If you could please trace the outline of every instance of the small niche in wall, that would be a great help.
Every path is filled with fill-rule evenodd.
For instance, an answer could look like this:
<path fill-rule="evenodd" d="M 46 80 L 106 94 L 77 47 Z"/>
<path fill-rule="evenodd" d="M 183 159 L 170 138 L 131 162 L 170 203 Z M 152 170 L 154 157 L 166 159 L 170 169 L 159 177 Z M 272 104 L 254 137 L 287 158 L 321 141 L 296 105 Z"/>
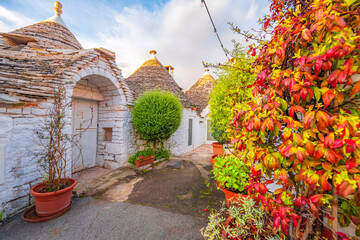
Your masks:
<path fill-rule="evenodd" d="M 104 132 L 104 141 L 110 142 L 112 141 L 112 137 L 113 129 L 111 128 L 103 128 Z"/>

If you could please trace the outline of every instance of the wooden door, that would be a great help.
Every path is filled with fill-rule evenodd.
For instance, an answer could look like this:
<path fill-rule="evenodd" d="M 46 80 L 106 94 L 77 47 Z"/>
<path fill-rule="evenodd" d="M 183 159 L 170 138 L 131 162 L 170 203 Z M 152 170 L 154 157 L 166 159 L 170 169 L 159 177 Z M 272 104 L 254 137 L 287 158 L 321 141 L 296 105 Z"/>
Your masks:
<path fill-rule="evenodd" d="M 98 102 L 89 100 L 78 99 L 74 99 L 72 103 L 73 115 L 72 124 L 73 122 L 73 131 L 75 143 L 74 143 L 72 155 L 73 162 L 72 163 L 73 172 L 81 170 L 87 168 L 92 167 L 96 165 L 97 149 L 97 140 L 98 130 L 97 126 L 98 120 Z"/>

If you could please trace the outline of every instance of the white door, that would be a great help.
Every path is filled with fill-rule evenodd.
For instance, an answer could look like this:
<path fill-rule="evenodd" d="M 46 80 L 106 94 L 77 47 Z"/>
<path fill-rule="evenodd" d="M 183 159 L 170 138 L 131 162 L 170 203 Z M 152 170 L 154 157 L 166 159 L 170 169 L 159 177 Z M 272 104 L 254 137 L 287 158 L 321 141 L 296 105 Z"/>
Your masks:
<path fill-rule="evenodd" d="M 75 141 L 73 147 L 72 156 L 72 160 L 73 172 L 81 170 L 85 168 L 93 167 L 96 163 L 97 151 L 97 135 L 98 131 L 97 127 L 98 119 L 98 102 L 89 100 L 73 99 L 72 105 L 73 113 L 72 123 L 73 129 L 74 139 Z"/>

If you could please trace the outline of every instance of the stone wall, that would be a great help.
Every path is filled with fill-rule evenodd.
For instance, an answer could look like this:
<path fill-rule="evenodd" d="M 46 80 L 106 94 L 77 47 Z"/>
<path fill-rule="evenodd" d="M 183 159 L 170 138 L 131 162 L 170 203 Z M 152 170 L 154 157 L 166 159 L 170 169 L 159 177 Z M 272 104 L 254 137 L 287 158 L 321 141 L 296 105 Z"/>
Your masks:
<path fill-rule="evenodd" d="M 72 100 L 74 87 L 76 97 L 89 98 L 87 94 L 91 94 L 90 100 L 99 101 L 98 126 L 98 150 L 97 165 L 109 168 L 114 168 L 127 164 L 127 147 L 125 139 L 124 123 L 129 116 L 128 104 L 132 99 L 130 91 L 124 83 L 120 70 L 116 66 L 114 59 L 102 56 L 102 52 L 94 51 L 85 58 L 78 62 L 62 73 L 61 80 L 68 82 L 66 89 L 66 103 L 70 104 Z M 52 104 L 50 100 L 39 101 L 25 107 L 12 107 L 4 105 L 0 109 L 0 212 L 5 210 L 5 217 L 16 213 L 29 205 L 32 199 L 29 194 L 30 188 L 44 178 L 44 173 L 39 172 L 37 160 L 32 153 L 42 149 L 36 143 L 34 131 L 42 124 Z M 72 134 L 72 111 L 71 106 L 67 111 L 64 119 L 66 125 L 63 133 Z M 112 128 L 112 141 L 104 141 L 104 128 Z M 71 148 L 69 148 L 68 154 L 67 173 L 71 176 Z M 80 85 L 75 85 L 80 81 Z"/>
<path fill-rule="evenodd" d="M 128 155 L 124 136 L 126 133 L 124 130 L 124 123 L 129 113 L 128 105 L 132 100 L 132 96 L 124 81 L 120 71 L 116 66 L 114 59 L 105 57 L 98 53 L 93 53 L 93 55 L 89 55 L 89 61 L 85 62 L 80 62 L 80 70 L 76 71 L 69 71 L 67 78 L 72 81 L 74 90 L 70 87 L 67 93 L 69 98 L 75 95 L 79 92 L 78 88 L 85 84 L 87 91 L 91 93 L 91 96 L 95 96 L 99 99 L 93 99 L 99 101 L 98 124 L 98 138 L 97 161 L 97 166 L 105 167 L 111 169 L 117 168 L 126 164 Z M 112 141 L 106 141 L 105 136 L 105 129 L 111 129 L 112 133 Z M 81 91 L 82 95 L 89 95 Z M 81 97 L 83 98 L 92 100 L 88 97 Z M 103 99 L 100 99 L 101 95 Z"/>
<path fill-rule="evenodd" d="M 185 153 L 194 149 L 204 144 L 204 140 L 205 123 L 203 119 L 193 110 L 184 107 L 183 112 L 182 120 L 179 128 L 178 129 L 169 140 L 169 145 L 170 143 L 172 153 L 175 155 L 179 155 Z M 188 143 L 188 136 L 189 118 L 193 119 L 193 144 L 189 146 Z"/>
<path fill-rule="evenodd" d="M 37 159 L 31 154 L 39 150 L 39 147 L 34 144 L 35 140 L 35 136 L 34 131 L 40 127 L 48 110 L 50 102 L 40 102 L 37 107 L 10 108 L 0 107 L 0 148 L 4 149 L 2 154 L 0 150 L 0 167 L 2 164 L 5 168 L 0 170 L 0 212 L 5 210 L 5 217 L 13 214 L 30 204 L 31 199 L 29 195 L 30 188 L 35 184 L 41 180 L 44 175 L 38 168 Z"/>

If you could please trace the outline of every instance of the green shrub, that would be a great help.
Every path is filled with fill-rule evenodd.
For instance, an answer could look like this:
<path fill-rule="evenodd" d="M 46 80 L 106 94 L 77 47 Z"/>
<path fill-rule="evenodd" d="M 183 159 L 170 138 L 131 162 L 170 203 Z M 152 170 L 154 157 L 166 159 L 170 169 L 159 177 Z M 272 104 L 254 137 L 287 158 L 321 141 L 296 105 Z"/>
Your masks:
<path fill-rule="evenodd" d="M 219 128 L 212 120 L 211 124 L 215 126 L 212 126 L 212 132 L 211 134 L 214 139 L 221 144 L 225 144 L 226 142 L 226 132 L 223 130 L 219 129 Z"/>
<path fill-rule="evenodd" d="M 165 158 L 167 160 L 169 160 L 171 155 L 171 154 L 170 150 L 166 149 L 163 147 L 161 148 L 156 150 L 155 153 L 155 160 Z"/>
<path fill-rule="evenodd" d="M 156 143 L 163 142 L 171 137 L 171 136 L 177 129 L 181 123 L 182 113 L 182 106 L 180 101 L 177 96 L 169 92 L 157 90 L 152 90 L 144 93 L 138 97 L 133 109 L 133 125 L 136 130 L 144 140 L 153 143 L 153 148 L 155 151 Z"/>
<path fill-rule="evenodd" d="M 231 54 L 235 58 L 235 62 L 228 61 L 217 67 L 219 71 L 217 72 L 218 77 L 210 93 L 209 107 L 210 111 L 211 127 L 212 132 L 219 132 L 212 135 L 216 140 L 220 142 L 217 138 L 224 139 L 223 141 L 230 139 L 229 132 L 229 124 L 234 116 L 234 109 L 241 109 L 245 110 L 248 109 L 248 102 L 253 100 L 252 92 L 252 88 L 247 88 L 247 86 L 253 84 L 255 77 L 249 72 L 251 65 L 252 59 L 246 55 L 246 51 L 238 43 L 234 43 L 234 48 Z"/>
<path fill-rule="evenodd" d="M 216 162 L 214 164 L 214 170 L 212 170 L 215 178 L 219 183 L 222 187 L 234 192 L 241 193 L 245 193 L 245 188 L 248 183 L 249 173 L 249 168 L 245 165 L 241 159 L 234 155 L 222 155 L 215 158 Z"/>

